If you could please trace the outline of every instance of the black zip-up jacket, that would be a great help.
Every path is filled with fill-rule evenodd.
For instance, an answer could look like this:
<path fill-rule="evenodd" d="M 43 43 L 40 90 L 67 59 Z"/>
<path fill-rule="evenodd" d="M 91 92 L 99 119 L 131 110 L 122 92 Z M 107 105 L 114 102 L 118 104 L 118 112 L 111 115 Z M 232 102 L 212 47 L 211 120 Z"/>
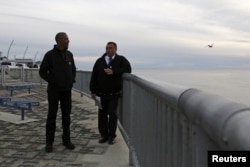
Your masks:
<path fill-rule="evenodd" d="M 59 90 L 71 90 L 75 81 L 76 73 L 76 68 L 73 56 L 73 55 L 69 50 L 61 51 L 55 47 L 57 46 L 55 45 L 54 44 L 54 48 L 46 53 L 41 64 L 39 71 L 40 76 L 46 81 L 48 82 L 48 86 Z"/>
<path fill-rule="evenodd" d="M 110 65 L 107 65 L 105 59 L 106 54 L 103 55 L 103 56 L 97 59 L 94 65 L 92 72 L 90 84 L 90 89 L 91 93 L 95 94 L 100 96 L 101 93 L 116 93 L 122 90 L 122 74 L 125 73 L 131 73 L 131 66 L 129 62 L 124 56 L 116 54 Z M 104 68 L 109 68 L 107 67 L 112 67 L 113 73 L 113 75 L 108 75 L 104 72 Z"/>

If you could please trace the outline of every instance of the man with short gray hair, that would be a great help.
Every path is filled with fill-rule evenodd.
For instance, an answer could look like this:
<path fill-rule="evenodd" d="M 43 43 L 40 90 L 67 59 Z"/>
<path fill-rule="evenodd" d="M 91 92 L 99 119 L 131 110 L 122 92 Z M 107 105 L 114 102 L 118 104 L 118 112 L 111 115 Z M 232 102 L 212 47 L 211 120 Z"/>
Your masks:
<path fill-rule="evenodd" d="M 74 60 L 73 55 L 68 49 L 69 41 L 68 35 L 64 32 L 60 32 L 55 35 L 56 44 L 53 49 L 47 52 L 44 57 L 41 64 L 39 72 L 40 76 L 46 81 L 48 82 L 47 95 L 48 93 L 48 111 L 46 125 L 46 143 L 45 152 L 52 152 L 55 133 L 56 127 L 56 120 L 59 101 L 62 115 L 62 125 L 63 131 L 62 138 L 63 144 L 66 148 L 71 150 L 75 148 L 70 139 L 70 127 L 71 119 L 70 117 L 72 104 L 71 93 L 72 88 L 75 81 L 76 73 L 76 68 Z"/>

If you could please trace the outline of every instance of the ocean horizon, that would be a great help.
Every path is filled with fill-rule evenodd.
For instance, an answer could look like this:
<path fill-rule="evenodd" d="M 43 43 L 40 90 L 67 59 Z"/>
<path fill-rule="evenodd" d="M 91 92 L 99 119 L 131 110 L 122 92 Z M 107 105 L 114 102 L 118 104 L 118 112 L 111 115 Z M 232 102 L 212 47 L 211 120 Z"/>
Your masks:
<path fill-rule="evenodd" d="M 150 68 L 139 68 L 137 69 L 132 69 L 132 74 L 133 74 L 143 79 L 156 84 L 160 86 L 165 87 L 169 85 L 183 86 L 189 88 L 194 88 L 213 94 L 221 96 L 229 100 L 240 103 L 250 106 L 250 68 L 191 68 L 183 69 L 179 68 L 175 69 L 169 68 L 162 69 Z M 80 69 L 86 71 L 90 71 L 93 69 Z"/>
<path fill-rule="evenodd" d="M 175 85 L 191 88 L 196 88 L 203 91 L 221 96 L 229 100 L 240 103 L 250 106 L 250 69 L 244 68 L 230 69 L 228 68 L 214 69 L 209 69 L 137 69 L 133 70 L 132 74 L 156 84 L 157 84 L 163 87 L 170 84 Z"/>

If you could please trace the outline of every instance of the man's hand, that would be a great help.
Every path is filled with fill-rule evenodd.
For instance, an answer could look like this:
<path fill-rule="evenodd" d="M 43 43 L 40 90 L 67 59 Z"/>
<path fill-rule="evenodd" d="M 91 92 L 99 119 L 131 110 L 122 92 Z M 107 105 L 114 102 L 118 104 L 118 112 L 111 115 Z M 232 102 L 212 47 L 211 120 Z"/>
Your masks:
<path fill-rule="evenodd" d="M 95 101 L 96 99 L 96 94 L 92 93 L 91 96 Z"/>
<path fill-rule="evenodd" d="M 107 75 L 113 75 L 113 70 L 110 68 L 105 68 L 104 70 Z"/>

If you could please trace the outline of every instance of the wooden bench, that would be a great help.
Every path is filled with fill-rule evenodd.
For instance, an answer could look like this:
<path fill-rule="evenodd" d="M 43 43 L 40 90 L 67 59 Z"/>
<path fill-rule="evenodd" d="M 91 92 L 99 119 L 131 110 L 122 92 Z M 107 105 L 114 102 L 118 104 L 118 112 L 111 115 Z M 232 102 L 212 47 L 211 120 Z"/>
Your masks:
<path fill-rule="evenodd" d="M 17 100 L 4 100 L 2 104 L 3 106 L 17 109 L 21 109 L 21 120 L 25 120 L 24 119 L 25 110 L 29 110 L 30 112 L 32 110 L 32 106 L 39 106 L 40 104 L 39 102 L 31 100 L 25 99 L 19 99 Z"/>
<path fill-rule="evenodd" d="M 4 86 L 7 88 L 5 89 L 11 91 L 11 94 L 9 95 L 13 96 L 13 91 L 15 90 L 28 89 L 28 93 L 30 94 L 30 90 L 33 86 L 34 88 L 34 84 L 20 84 L 16 85 L 8 85 Z"/>

